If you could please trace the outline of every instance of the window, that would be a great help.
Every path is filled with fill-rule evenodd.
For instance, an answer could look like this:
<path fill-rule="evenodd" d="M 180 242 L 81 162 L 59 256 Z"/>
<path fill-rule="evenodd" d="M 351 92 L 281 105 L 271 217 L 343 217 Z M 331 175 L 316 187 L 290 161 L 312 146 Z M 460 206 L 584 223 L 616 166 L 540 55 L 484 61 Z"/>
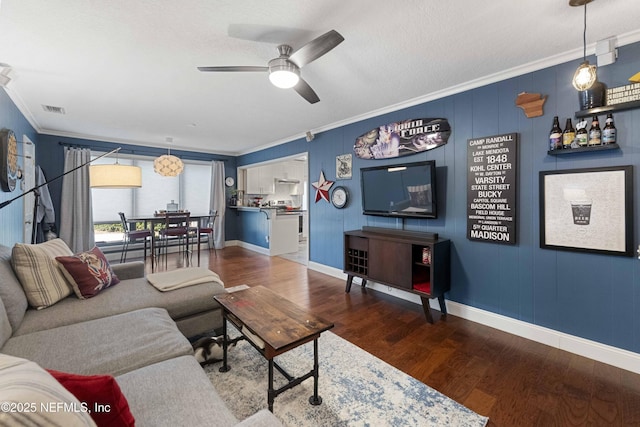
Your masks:
<path fill-rule="evenodd" d="M 168 204 L 172 202 L 178 203 L 179 209 L 184 209 L 196 214 L 204 214 L 209 212 L 209 208 L 211 188 L 211 163 L 201 161 L 184 161 L 185 165 L 184 171 L 177 177 L 163 177 L 153 171 L 153 158 L 140 156 L 125 156 L 119 155 L 118 162 L 122 164 L 139 166 L 142 170 L 142 187 L 134 189 L 92 189 L 92 201 L 94 228 L 96 235 L 96 242 L 122 241 L 122 232 L 118 212 L 124 212 L 128 218 L 147 216 L 153 215 L 155 211 L 166 209 Z M 97 160 L 92 164 L 114 164 L 114 158 L 103 158 Z M 103 154 L 94 152 L 94 157 Z"/>

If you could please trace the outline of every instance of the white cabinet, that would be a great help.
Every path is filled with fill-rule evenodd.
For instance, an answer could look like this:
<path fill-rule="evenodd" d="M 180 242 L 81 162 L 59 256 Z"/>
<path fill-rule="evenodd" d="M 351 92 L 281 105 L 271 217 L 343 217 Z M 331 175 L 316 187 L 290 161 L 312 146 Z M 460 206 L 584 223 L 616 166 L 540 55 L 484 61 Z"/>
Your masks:
<path fill-rule="evenodd" d="M 273 167 L 270 165 L 255 167 L 246 169 L 246 194 L 260 194 L 263 195 L 275 193 Z"/>
<path fill-rule="evenodd" d="M 270 226 L 269 253 L 272 256 L 296 252 L 298 249 L 298 232 L 299 216 L 295 215 L 276 215 L 274 211 L 274 214 L 269 222 Z"/>

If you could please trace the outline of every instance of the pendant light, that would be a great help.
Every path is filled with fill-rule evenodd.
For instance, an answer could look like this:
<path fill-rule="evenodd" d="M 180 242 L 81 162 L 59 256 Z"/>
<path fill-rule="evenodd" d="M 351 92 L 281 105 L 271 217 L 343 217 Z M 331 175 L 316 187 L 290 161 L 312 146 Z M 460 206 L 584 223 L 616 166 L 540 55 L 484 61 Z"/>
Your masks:
<path fill-rule="evenodd" d="M 168 149 L 168 154 L 162 155 L 154 160 L 154 171 L 162 176 L 169 177 L 174 177 L 179 175 L 184 170 L 184 165 L 180 158 L 179 158 L 170 154 L 170 149 Z"/>
<path fill-rule="evenodd" d="M 584 16 L 583 39 L 583 61 L 579 66 L 576 71 L 573 78 L 572 83 L 575 89 L 579 91 L 583 91 L 591 88 L 597 79 L 596 66 L 594 65 L 590 65 L 586 57 L 586 36 L 587 20 L 586 15 L 587 4 L 594 0 L 570 0 L 569 2 L 570 6 L 584 6 Z"/>

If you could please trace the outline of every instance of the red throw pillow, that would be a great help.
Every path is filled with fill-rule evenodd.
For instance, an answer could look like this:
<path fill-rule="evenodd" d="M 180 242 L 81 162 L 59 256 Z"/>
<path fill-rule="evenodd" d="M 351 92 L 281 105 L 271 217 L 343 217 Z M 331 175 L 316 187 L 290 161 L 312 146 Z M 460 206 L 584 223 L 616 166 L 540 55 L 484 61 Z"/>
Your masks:
<path fill-rule="evenodd" d="M 96 295 L 102 290 L 121 282 L 112 270 L 105 256 L 99 248 L 94 246 L 90 251 L 81 253 L 71 256 L 60 256 L 55 258 L 61 265 L 62 272 L 71 284 L 77 296 L 81 299 L 90 298 Z"/>
<path fill-rule="evenodd" d="M 130 411 L 128 403 L 125 397 L 122 393 L 114 377 L 109 375 L 99 375 L 85 376 L 61 372 L 53 370 L 47 370 L 59 383 L 79 400 L 82 404 L 86 404 L 86 408 L 89 412 L 92 418 L 99 427 L 106 426 L 112 427 L 125 426 L 135 426 L 135 421 L 133 416 Z"/>

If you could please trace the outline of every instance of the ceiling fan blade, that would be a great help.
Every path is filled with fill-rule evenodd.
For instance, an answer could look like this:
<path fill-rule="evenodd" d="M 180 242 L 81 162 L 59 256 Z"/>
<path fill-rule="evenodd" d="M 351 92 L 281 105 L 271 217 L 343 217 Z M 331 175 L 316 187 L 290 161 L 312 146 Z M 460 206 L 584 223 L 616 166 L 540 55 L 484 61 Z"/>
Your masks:
<path fill-rule="evenodd" d="M 314 104 L 320 101 L 319 97 L 306 81 L 300 78 L 297 84 L 293 88 L 296 92 L 308 101 L 309 103 Z"/>
<path fill-rule="evenodd" d="M 330 30 L 330 31 L 320 36 L 306 44 L 290 55 L 289 60 L 299 67 L 302 67 L 307 64 L 322 56 L 334 48 L 344 40 L 344 37 L 334 30 Z"/>
<path fill-rule="evenodd" d="M 269 70 L 269 68 L 265 66 L 211 66 L 207 67 L 197 67 L 199 71 L 208 72 L 264 72 Z"/>
<path fill-rule="evenodd" d="M 256 24 L 230 24 L 227 31 L 228 36 L 240 39 L 277 45 L 286 44 L 294 40 L 308 40 L 313 37 L 314 32 L 304 29 L 277 26 Z"/>

